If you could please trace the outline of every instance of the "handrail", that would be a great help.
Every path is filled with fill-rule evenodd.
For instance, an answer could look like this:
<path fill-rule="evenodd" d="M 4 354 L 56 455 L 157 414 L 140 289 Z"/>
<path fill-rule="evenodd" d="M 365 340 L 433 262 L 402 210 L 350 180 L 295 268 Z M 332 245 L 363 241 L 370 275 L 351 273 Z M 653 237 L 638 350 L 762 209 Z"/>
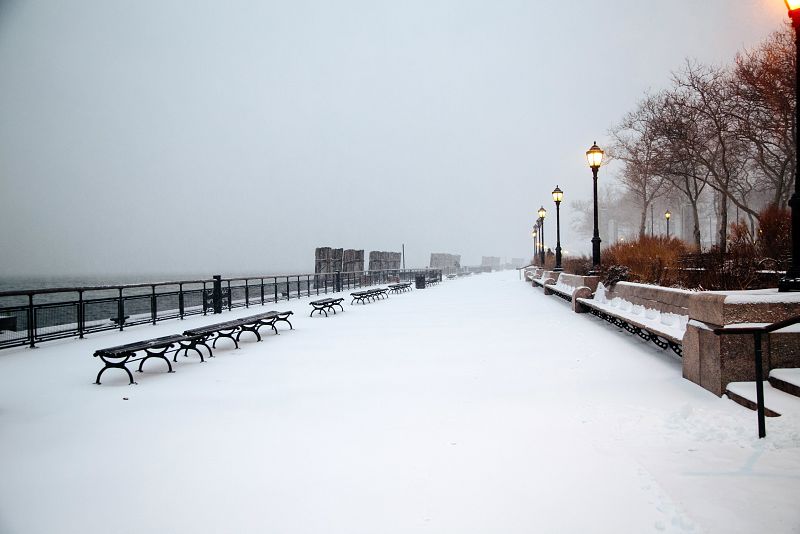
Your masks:
<path fill-rule="evenodd" d="M 85 334 L 116 329 L 122 330 L 126 327 L 201 314 L 216 313 L 237 308 L 341 291 L 385 283 L 395 276 L 407 280 L 416 275 L 433 273 L 441 279 L 441 269 L 423 268 L 419 269 L 388 269 L 323 273 L 280 274 L 224 278 L 214 278 L 126 284 L 11 290 L 0 291 L 0 349 L 26 345 L 33 347 L 39 342 L 78 336 L 82 339 Z M 160 289 L 169 286 L 168 290 Z"/>
<path fill-rule="evenodd" d="M 765 408 L 763 382 L 763 370 L 762 335 L 771 333 L 793 325 L 800 323 L 800 316 L 796 316 L 787 319 L 759 326 L 735 326 L 716 328 L 712 329 L 715 335 L 753 335 L 754 339 L 755 353 L 755 367 L 758 423 L 758 433 L 760 439 L 766 437 L 765 421 Z"/>
<path fill-rule="evenodd" d="M 46 294 L 62 292 L 70 292 L 112 290 L 172 285 L 214 283 L 213 278 L 198 279 L 150 282 L 145 282 L 126 284 L 83 286 L 78 286 L 0 291 L 0 297 L 18 296 L 36 294 Z M 227 282 L 282 278 L 333 276 L 335 272 L 328 273 L 297 273 L 242 276 L 238 276 L 227 278 L 222 278 L 222 282 Z M 369 275 L 373 273 L 393 273 L 427 271 L 437 271 L 442 270 L 437 268 L 421 268 L 417 269 L 389 269 L 354 271 L 340 271 L 340 275 Z"/>

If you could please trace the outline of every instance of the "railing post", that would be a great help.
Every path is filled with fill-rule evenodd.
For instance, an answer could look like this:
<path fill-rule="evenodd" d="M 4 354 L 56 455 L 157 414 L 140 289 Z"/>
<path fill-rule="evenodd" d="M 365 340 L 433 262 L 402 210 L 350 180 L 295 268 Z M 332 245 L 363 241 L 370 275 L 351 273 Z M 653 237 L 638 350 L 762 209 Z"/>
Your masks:
<path fill-rule="evenodd" d="M 334 282 L 335 286 L 334 288 L 334 292 L 341 292 L 342 290 L 341 272 L 337 270 L 336 272 L 335 270 Z"/>
<path fill-rule="evenodd" d="M 203 285 L 201 304 L 203 309 L 203 315 L 206 316 L 208 307 L 207 304 L 207 285 L 205 281 L 204 280 Z"/>
<path fill-rule="evenodd" d="M 222 290 L 221 275 L 214 275 L 213 278 L 212 303 L 213 307 L 213 313 L 218 314 L 222 313 Z"/>
<path fill-rule="evenodd" d="M 260 297 L 261 305 L 263 306 L 265 302 L 264 281 L 263 277 L 260 280 Z"/>
<path fill-rule="evenodd" d="M 756 390 L 757 396 L 758 430 L 759 438 L 764 438 L 766 434 L 765 425 L 765 408 L 763 382 L 762 342 L 762 337 L 760 332 L 754 333 L 755 351 Z"/>
<path fill-rule="evenodd" d="M 185 306 L 183 288 L 183 283 L 179 283 L 179 292 L 178 296 L 179 312 L 179 316 L 182 321 L 184 319 L 185 311 Z"/>
<path fill-rule="evenodd" d="M 152 285 L 151 288 L 152 292 L 151 293 L 151 314 L 152 324 L 155 325 L 157 318 L 157 307 L 156 294 L 155 285 Z"/>
<path fill-rule="evenodd" d="M 118 293 L 118 318 L 119 330 L 122 332 L 125 319 L 124 318 L 124 307 L 123 292 L 123 288 L 120 287 Z"/>
<path fill-rule="evenodd" d="M 232 308 L 232 295 L 231 284 L 230 280 L 227 280 L 227 288 L 228 309 L 229 312 Z"/>
<path fill-rule="evenodd" d="M 35 348 L 35 312 L 33 304 L 33 293 L 28 294 L 29 300 L 27 314 L 27 319 L 29 347 L 31 348 Z"/>
<path fill-rule="evenodd" d="M 278 302 L 278 292 L 277 277 L 273 277 L 273 282 L 274 298 L 274 302 Z"/>
<path fill-rule="evenodd" d="M 248 281 L 249 280 L 245 279 L 245 294 L 246 308 L 249 308 L 249 288 Z"/>
<path fill-rule="evenodd" d="M 79 339 L 84 339 L 85 319 L 85 308 L 83 298 L 83 289 L 78 291 L 79 296 L 78 307 L 78 327 Z"/>

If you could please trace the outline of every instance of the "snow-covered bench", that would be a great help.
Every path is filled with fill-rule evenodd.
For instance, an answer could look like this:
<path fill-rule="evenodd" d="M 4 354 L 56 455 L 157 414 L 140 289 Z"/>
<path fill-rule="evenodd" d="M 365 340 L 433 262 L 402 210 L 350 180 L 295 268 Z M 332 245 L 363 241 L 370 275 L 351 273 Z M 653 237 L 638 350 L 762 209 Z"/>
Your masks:
<path fill-rule="evenodd" d="M 691 292 L 686 290 L 626 282 L 619 282 L 610 290 L 599 284 L 593 298 L 576 298 L 578 305 L 584 308 L 576 311 L 588 311 L 612 324 L 653 343 L 664 349 L 669 348 L 681 357 L 683 339 L 688 321 L 688 303 Z"/>

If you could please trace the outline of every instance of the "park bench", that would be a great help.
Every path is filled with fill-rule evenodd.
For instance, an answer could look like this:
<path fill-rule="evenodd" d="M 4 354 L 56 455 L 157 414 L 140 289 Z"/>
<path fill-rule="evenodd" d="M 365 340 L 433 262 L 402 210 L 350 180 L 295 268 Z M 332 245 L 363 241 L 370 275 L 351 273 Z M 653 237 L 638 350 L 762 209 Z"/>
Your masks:
<path fill-rule="evenodd" d="M 179 345 L 175 352 L 193 345 L 197 341 L 193 336 L 181 335 L 172 335 L 96 350 L 93 357 L 99 357 L 105 364 L 98 374 L 95 383 L 99 385 L 101 376 L 106 370 L 115 368 L 124 370 L 128 375 L 131 384 L 135 384 L 133 377 L 126 364 L 139 361 L 138 372 L 142 372 L 142 368 L 145 361 L 151 358 L 163 359 L 167 364 L 169 373 L 173 372 L 172 366 L 165 354 L 175 345 Z M 200 353 L 201 361 L 204 361 L 202 353 Z"/>
<path fill-rule="evenodd" d="M 682 356 L 683 337 L 688 319 L 688 300 L 690 291 L 625 282 L 618 282 L 611 291 L 599 285 L 594 298 L 575 298 L 576 303 L 581 309 L 575 311 L 586 311 L 618 327 L 647 341 L 651 341 L 662 349 L 671 348 L 678 356 Z"/>
<path fill-rule="evenodd" d="M 328 316 L 327 311 L 329 310 L 336 314 L 335 306 L 339 306 L 342 312 L 343 310 L 344 312 L 341 302 L 345 299 L 341 298 L 327 298 L 319 300 L 313 301 L 309 303 L 314 308 L 311 312 L 310 317 L 312 317 L 314 312 L 320 312 L 320 314 L 324 313 L 326 317 Z"/>
<path fill-rule="evenodd" d="M 351 305 L 357 302 L 361 302 L 362 304 L 366 304 L 366 302 L 371 300 L 374 301 L 380 298 L 387 298 L 388 289 L 384 288 L 378 288 L 366 290 L 350 293 L 352 298 Z"/>
<path fill-rule="evenodd" d="M 396 294 L 401 292 L 410 291 L 412 290 L 412 284 L 409 282 L 390 284 L 388 288 L 390 292 Z"/>
<path fill-rule="evenodd" d="M 288 323 L 291 329 L 294 329 L 287 317 L 294 313 L 290 311 L 284 312 L 270 311 L 238 319 L 227 321 L 185 331 L 184 335 L 194 339 L 194 346 L 186 347 L 186 351 L 191 350 L 197 350 L 196 345 L 204 345 L 211 353 L 211 346 L 215 348 L 217 341 L 221 338 L 230 338 L 234 343 L 236 348 L 239 349 L 239 339 L 244 332 L 252 332 L 257 337 L 257 341 L 261 341 L 259 329 L 267 325 L 278 335 L 278 331 L 274 323 L 281 321 Z M 206 343 L 214 338 L 210 348 Z"/>

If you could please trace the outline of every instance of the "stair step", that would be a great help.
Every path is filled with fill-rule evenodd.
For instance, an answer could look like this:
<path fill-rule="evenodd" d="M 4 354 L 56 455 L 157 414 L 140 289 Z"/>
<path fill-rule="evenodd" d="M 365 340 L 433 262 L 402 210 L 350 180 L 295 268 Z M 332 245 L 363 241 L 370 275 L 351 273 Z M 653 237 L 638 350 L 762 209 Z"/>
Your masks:
<path fill-rule="evenodd" d="M 800 397 L 800 369 L 796 368 L 790 368 L 788 369 L 774 369 L 770 372 L 769 381 L 772 386 L 796 397 Z"/>
<path fill-rule="evenodd" d="M 800 415 L 800 397 L 796 397 L 772 386 L 769 382 L 764 382 L 765 414 L 769 418 L 791 413 Z M 726 394 L 732 400 L 752 410 L 756 410 L 757 406 L 756 387 L 755 381 L 751 382 L 733 382 L 728 384 Z"/>

